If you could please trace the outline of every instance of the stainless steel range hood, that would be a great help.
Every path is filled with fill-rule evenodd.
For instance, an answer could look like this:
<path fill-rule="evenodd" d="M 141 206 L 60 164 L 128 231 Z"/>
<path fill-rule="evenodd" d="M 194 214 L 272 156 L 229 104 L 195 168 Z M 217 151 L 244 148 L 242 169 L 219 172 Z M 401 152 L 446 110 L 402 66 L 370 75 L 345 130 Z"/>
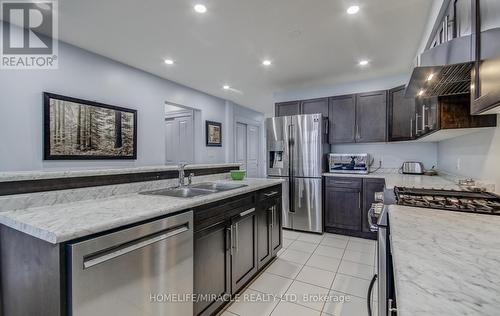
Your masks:
<path fill-rule="evenodd" d="M 425 97 L 432 97 L 461 94 L 469 93 L 471 84 L 471 71 L 474 65 L 474 61 L 472 51 L 472 36 L 464 36 L 450 41 L 430 49 L 420 55 L 417 61 L 418 65 L 413 71 L 410 81 L 407 86 L 405 94 L 406 98 Z"/>
<path fill-rule="evenodd" d="M 433 97 L 469 93 L 471 90 L 471 81 L 472 77 L 471 73 L 475 65 L 474 44 L 475 38 L 474 34 L 453 39 L 428 50 L 421 54 L 417 59 L 418 66 L 414 68 L 410 81 L 407 86 L 405 96 L 409 98 L 421 97 Z M 481 60 L 487 60 L 497 56 L 500 49 L 500 28 L 495 28 L 481 32 L 480 40 Z"/>

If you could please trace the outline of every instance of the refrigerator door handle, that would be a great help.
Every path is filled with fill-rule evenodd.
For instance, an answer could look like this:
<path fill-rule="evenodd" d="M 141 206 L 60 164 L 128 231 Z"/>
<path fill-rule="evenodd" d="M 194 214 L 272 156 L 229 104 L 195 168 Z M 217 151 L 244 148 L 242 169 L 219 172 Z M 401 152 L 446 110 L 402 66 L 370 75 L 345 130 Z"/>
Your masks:
<path fill-rule="evenodd" d="M 294 161 L 293 148 L 295 144 L 294 143 L 294 138 L 292 137 L 293 133 L 293 126 L 291 123 L 288 127 L 289 131 L 289 199 L 290 207 L 289 212 L 294 214 L 295 210 L 294 199 L 294 166 Z"/>

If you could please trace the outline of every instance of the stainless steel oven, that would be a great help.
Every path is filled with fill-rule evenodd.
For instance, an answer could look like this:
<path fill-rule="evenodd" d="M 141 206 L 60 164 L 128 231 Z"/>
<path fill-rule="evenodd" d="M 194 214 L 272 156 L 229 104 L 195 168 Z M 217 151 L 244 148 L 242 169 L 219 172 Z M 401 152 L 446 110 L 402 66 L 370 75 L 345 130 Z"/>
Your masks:
<path fill-rule="evenodd" d="M 394 280 L 394 276 L 390 246 L 390 233 L 388 213 L 387 210 L 388 206 L 384 206 L 380 204 L 374 204 L 370 210 L 369 215 L 369 222 L 371 230 L 377 232 L 377 273 L 373 278 L 368 291 L 368 304 L 369 316 L 374 315 L 384 316 L 391 315 L 395 315 L 397 311 L 396 306 Z M 378 287 L 378 313 L 372 313 L 372 307 L 371 300 L 374 284 L 377 279 Z M 375 225 L 372 218 L 378 218 L 378 219 Z"/>
<path fill-rule="evenodd" d="M 193 315 L 193 305 L 190 297 L 193 291 L 193 212 L 184 213 L 93 238 L 69 244 L 69 276 L 68 315 L 73 316 L 115 315 L 125 316 L 148 315 Z"/>

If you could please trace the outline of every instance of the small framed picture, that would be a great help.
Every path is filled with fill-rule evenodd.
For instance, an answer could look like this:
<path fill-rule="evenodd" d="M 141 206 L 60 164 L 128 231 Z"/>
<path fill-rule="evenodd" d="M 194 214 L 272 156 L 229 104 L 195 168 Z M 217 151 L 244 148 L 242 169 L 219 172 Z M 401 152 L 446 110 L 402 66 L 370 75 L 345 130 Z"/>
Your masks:
<path fill-rule="evenodd" d="M 222 123 L 210 121 L 206 121 L 206 146 L 211 147 L 222 147 Z"/>

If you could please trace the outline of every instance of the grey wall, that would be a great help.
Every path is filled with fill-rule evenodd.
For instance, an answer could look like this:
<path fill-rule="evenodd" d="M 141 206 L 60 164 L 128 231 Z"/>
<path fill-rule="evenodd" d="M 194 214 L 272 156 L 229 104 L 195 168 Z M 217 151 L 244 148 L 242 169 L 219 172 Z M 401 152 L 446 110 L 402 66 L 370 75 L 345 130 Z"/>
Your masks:
<path fill-rule="evenodd" d="M 459 137 L 443 141 L 438 144 L 438 162 L 439 168 L 453 174 L 479 179 L 490 183 L 494 183 L 496 187 L 496 192 L 500 193 L 500 127 L 489 129 L 480 132 Z"/>
<path fill-rule="evenodd" d="M 13 171 L 55 169 L 68 169 L 114 167 L 128 167 L 165 164 L 164 110 L 165 101 L 173 102 L 201 110 L 201 116 L 196 124 L 204 126 L 205 119 L 222 122 L 226 131 L 229 123 L 226 119 L 227 105 L 225 100 L 204 93 L 158 77 L 64 43 L 59 43 L 59 70 L 0 70 L 0 171 Z M 130 108 L 138 110 L 138 157 L 136 161 L 42 161 L 42 120 L 43 104 L 42 95 L 44 91 Z M 232 151 L 231 143 L 224 141 L 222 148 L 209 148 L 204 145 L 205 130 L 199 126 L 201 133 L 196 139 L 197 162 L 210 163 L 229 162 L 227 153 Z M 248 110 L 254 117 L 258 112 Z M 158 67 L 164 66 L 160 62 Z"/>
<path fill-rule="evenodd" d="M 346 144 L 332 145 L 331 148 L 332 152 L 337 153 L 370 153 L 375 160 L 373 168 L 377 168 L 379 164 L 379 161 L 382 161 L 382 168 L 399 168 L 404 161 L 419 161 L 424 163 L 425 168 L 431 169 L 430 168 L 438 165 L 437 152 L 437 143 L 425 143 L 403 142 L 396 143 L 384 143 L 362 144 Z"/>

